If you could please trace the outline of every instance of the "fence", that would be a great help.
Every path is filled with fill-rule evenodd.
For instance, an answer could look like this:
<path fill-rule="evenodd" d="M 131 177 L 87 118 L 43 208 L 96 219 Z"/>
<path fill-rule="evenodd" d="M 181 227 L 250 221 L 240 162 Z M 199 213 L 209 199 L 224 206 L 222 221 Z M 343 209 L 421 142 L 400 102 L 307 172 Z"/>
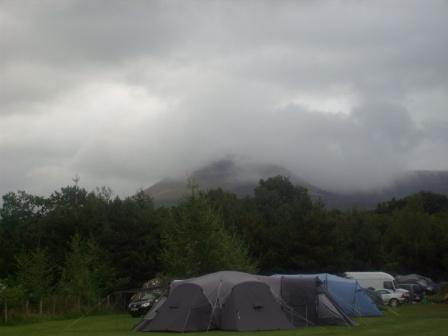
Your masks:
<path fill-rule="evenodd" d="M 103 298 L 98 298 L 97 302 L 82 302 L 79 296 L 53 295 L 45 297 L 40 300 L 14 300 L 9 302 L 4 298 L 0 308 L 1 316 L 0 323 L 7 323 L 19 320 L 36 319 L 46 317 L 53 317 L 77 314 L 82 314 L 87 315 L 102 312 L 116 312 L 123 313 L 127 312 L 127 306 L 133 295 L 139 292 L 146 291 L 149 289 L 135 288 L 137 289 L 131 289 L 116 291 Z"/>

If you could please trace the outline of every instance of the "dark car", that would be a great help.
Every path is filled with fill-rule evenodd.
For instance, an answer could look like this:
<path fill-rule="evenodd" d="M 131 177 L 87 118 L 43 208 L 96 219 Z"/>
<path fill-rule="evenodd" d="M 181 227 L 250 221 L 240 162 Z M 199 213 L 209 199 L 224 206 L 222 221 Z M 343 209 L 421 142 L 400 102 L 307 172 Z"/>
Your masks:
<path fill-rule="evenodd" d="M 397 287 L 408 290 L 410 295 L 409 300 L 410 298 L 410 302 L 420 302 L 423 298 L 425 294 L 425 291 L 423 287 L 418 284 L 403 284 L 401 283 L 397 285 L 399 286 Z"/>
<path fill-rule="evenodd" d="M 163 294 L 161 290 L 143 290 L 134 295 L 130 302 L 128 306 L 128 311 L 133 317 L 141 316 L 147 313 L 152 307 L 156 303 L 157 303 L 160 298 Z"/>
<path fill-rule="evenodd" d="M 399 284 L 416 284 L 421 286 L 425 292 L 425 294 L 430 294 L 428 295 L 435 294 L 438 290 L 438 286 L 431 278 L 427 277 L 417 274 L 409 274 L 407 275 L 398 275 L 397 274 L 396 279 Z"/>

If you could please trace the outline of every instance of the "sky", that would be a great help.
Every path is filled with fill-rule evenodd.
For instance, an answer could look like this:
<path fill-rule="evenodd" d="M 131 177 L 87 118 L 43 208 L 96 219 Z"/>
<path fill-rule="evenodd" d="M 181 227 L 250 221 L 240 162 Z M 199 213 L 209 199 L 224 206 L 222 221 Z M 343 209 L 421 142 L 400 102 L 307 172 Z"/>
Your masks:
<path fill-rule="evenodd" d="M 127 196 L 166 177 L 187 176 L 203 165 L 228 156 L 238 161 L 281 165 L 312 184 L 333 191 L 358 191 L 385 186 L 405 172 L 413 170 L 448 170 L 448 1 L 376 0 L 316 1 L 204 1 L 154 1 L 42 0 L 16 1 L 0 0 L 0 194 L 20 190 L 43 196 L 70 183 L 78 175 L 80 185 L 90 190 L 98 186 L 108 186 L 118 195 Z"/>

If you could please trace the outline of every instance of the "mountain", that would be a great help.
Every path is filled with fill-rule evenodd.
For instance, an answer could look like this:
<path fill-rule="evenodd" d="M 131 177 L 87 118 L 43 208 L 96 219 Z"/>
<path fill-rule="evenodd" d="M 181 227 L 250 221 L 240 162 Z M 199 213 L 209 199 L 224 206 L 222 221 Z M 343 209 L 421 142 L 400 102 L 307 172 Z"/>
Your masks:
<path fill-rule="evenodd" d="M 432 192 L 434 193 L 448 195 L 448 171 L 414 171 L 405 173 L 397 179 L 389 186 L 380 190 L 359 193 L 345 194 L 334 194 L 328 199 L 326 204 L 331 205 L 331 207 L 344 209 L 353 207 L 364 208 L 374 208 L 379 203 L 391 200 L 393 198 L 399 199 L 421 191 Z"/>
<path fill-rule="evenodd" d="M 237 164 L 231 160 L 219 160 L 195 171 L 190 177 L 203 191 L 220 187 L 241 197 L 252 195 L 254 190 L 260 179 L 266 179 L 270 177 L 280 175 L 290 177 L 294 183 L 305 187 L 310 190 L 316 189 L 305 181 L 295 177 L 285 168 L 275 165 L 243 164 Z M 173 204 L 187 192 L 188 179 L 181 179 L 167 178 L 144 190 L 153 198 L 157 204 Z"/>
<path fill-rule="evenodd" d="M 395 198 L 401 198 L 420 191 L 426 191 L 448 195 L 448 171 L 418 171 L 407 173 L 386 188 L 375 191 L 344 194 L 329 192 L 307 182 L 283 167 L 271 164 L 243 164 L 230 160 L 218 160 L 197 170 L 190 176 L 199 186 L 203 191 L 220 187 L 241 197 L 252 195 L 260 179 L 266 179 L 270 177 L 280 175 L 289 177 L 292 183 L 307 188 L 311 196 L 316 199 L 321 198 L 328 208 L 348 209 L 353 208 L 373 208 L 379 203 Z M 173 205 L 187 192 L 187 179 L 167 178 L 153 185 L 144 191 L 155 200 L 157 205 Z"/>

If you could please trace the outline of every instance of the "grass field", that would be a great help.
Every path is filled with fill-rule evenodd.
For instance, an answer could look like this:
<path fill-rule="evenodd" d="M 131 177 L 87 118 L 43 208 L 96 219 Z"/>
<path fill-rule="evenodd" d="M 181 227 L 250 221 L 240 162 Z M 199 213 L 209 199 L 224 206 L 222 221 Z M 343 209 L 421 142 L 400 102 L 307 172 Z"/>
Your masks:
<path fill-rule="evenodd" d="M 393 310 L 391 309 L 386 312 L 384 317 L 378 318 L 364 318 L 356 319 L 357 326 L 352 328 L 344 327 L 315 327 L 298 329 L 290 331 L 262 332 L 257 332 L 257 336 L 273 336 L 328 335 L 404 335 L 408 336 L 417 335 L 431 336 L 436 335 L 448 335 L 448 305 L 428 304 L 430 305 L 411 305 L 403 306 Z M 0 336 L 82 336 L 110 336 L 137 335 L 142 333 L 134 333 L 129 329 L 139 320 L 123 314 L 124 315 L 105 315 L 84 317 L 76 319 L 49 321 L 16 326 L 0 326 Z M 246 333 L 240 332 L 227 332 L 211 331 L 212 336 L 239 336 L 249 334 L 255 334 L 255 332 Z M 203 333 L 189 333 L 189 336 L 205 335 Z M 152 335 L 168 335 L 165 333 L 151 333 Z"/>

